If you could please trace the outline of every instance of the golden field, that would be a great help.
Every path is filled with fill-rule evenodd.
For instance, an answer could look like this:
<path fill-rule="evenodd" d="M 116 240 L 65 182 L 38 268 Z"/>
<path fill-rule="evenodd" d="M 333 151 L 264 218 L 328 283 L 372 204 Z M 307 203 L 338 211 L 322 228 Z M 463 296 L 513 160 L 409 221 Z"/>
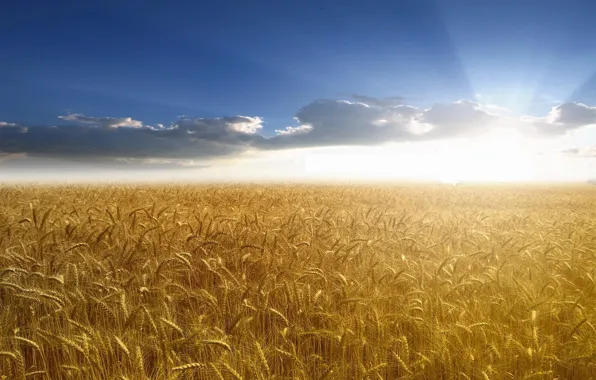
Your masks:
<path fill-rule="evenodd" d="M 544 186 L 325 186 L 320 185 L 272 186 L 111 186 L 0 187 L 0 379 L 517 379 L 596 379 L 596 187 Z"/>

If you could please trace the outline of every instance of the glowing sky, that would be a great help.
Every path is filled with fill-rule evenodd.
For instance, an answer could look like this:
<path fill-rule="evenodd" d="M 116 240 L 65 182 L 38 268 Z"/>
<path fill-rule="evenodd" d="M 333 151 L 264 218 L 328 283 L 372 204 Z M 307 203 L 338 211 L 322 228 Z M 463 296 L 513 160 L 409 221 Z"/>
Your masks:
<path fill-rule="evenodd" d="M 360 2 L 327 0 L 285 2 L 243 1 L 145 3 L 140 1 L 52 2 L 23 0 L 4 7 L 0 33 L 0 181 L 129 179 L 170 181 L 177 180 L 409 179 L 451 181 L 583 180 L 596 177 L 596 23 L 591 22 L 596 6 L 593 1 L 505 1 L 429 0 Z"/>

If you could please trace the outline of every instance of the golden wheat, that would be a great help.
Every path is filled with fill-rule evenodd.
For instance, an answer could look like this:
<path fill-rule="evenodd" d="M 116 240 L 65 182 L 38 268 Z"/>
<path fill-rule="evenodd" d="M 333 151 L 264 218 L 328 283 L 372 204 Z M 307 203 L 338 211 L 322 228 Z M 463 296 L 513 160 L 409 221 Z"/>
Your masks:
<path fill-rule="evenodd" d="M 0 187 L 0 373 L 10 378 L 167 379 L 205 378 L 452 379 L 584 379 L 596 377 L 596 191 L 593 187 L 543 186 L 495 187 L 465 186 L 450 188 L 439 186 L 257 186 L 212 185 L 159 187 L 125 186 Z"/>

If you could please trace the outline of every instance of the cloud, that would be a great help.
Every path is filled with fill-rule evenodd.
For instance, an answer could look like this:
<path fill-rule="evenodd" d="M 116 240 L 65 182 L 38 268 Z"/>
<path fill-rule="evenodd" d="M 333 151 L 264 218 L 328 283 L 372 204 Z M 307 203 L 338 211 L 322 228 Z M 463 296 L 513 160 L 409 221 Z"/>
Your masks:
<path fill-rule="evenodd" d="M 373 106 L 360 102 L 353 102 L 342 100 L 334 100 L 325 99 L 315 101 L 300 109 L 295 116 L 299 126 L 293 127 L 288 127 L 284 130 L 277 131 L 278 135 L 262 141 L 261 147 L 267 149 L 280 149 L 296 147 L 308 147 L 350 145 L 368 145 L 377 144 L 389 141 L 406 139 L 411 133 L 406 128 L 408 122 L 412 117 L 413 111 L 406 106 L 390 107 Z"/>
<path fill-rule="evenodd" d="M 104 117 L 91 117 L 85 116 L 81 114 L 70 114 L 65 116 L 58 116 L 59 119 L 67 121 L 78 122 L 76 123 L 95 125 L 104 128 L 117 128 L 121 127 L 138 128 L 142 128 L 144 124 L 140 121 L 134 120 L 129 117 L 124 118 Z"/>
<path fill-rule="evenodd" d="M 423 123 L 433 126 L 428 137 L 439 138 L 455 137 L 467 134 L 475 134 L 487 132 L 487 127 L 489 127 L 499 118 L 483 109 L 480 103 L 467 100 L 460 100 L 449 104 L 436 104 L 426 110 L 419 116 L 417 121 Z"/>
<path fill-rule="evenodd" d="M 352 94 L 352 98 L 360 102 L 373 106 L 387 107 L 400 105 L 404 104 L 406 98 L 399 96 L 395 96 L 383 98 L 378 98 L 357 94 Z"/>
<path fill-rule="evenodd" d="M 313 128 L 312 126 L 307 124 L 302 124 L 304 125 L 294 126 L 289 126 L 282 130 L 275 130 L 276 134 L 279 135 L 284 136 L 298 134 L 302 134 L 310 132 Z"/>
<path fill-rule="evenodd" d="M 568 156 L 578 157 L 581 158 L 596 157 L 596 147 L 592 146 L 594 147 L 590 147 L 572 148 L 563 150 L 561 153 Z"/>
<path fill-rule="evenodd" d="M 548 115 L 541 117 L 532 117 L 528 116 L 522 117 L 522 121 L 528 123 L 534 127 L 534 132 L 539 134 L 556 135 L 561 135 L 573 130 L 596 124 L 596 107 L 591 107 L 582 103 L 572 102 L 566 102 L 552 108 Z"/>
<path fill-rule="evenodd" d="M 506 116 L 511 115 L 511 111 L 507 108 L 492 104 L 483 103 L 479 103 L 481 104 L 478 104 L 478 108 L 484 111 L 489 114 L 496 116 Z"/>
<path fill-rule="evenodd" d="M 360 96 L 360 102 L 324 99 L 313 102 L 299 110 L 296 115 L 298 126 L 276 131 L 278 135 L 261 142 L 264 149 L 282 149 L 287 148 L 350 145 L 371 145 L 389 142 L 414 141 L 455 137 L 485 132 L 488 126 L 499 117 L 482 109 L 479 103 L 464 100 L 446 104 L 436 104 L 426 110 L 413 106 L 380 102 L 374 98 L 368 104 L 366 97 Z"/>
<path fill-rule="evenodd" d="M 237 116 L 232 117 L 214 118 L 196 118 L 182 117 L 175 123 L 170 128 L 192 135 L 195 138 L 209 139 L 215 141 L 221 141 L 238 140 L 247 141 L 251 140 L 262 127 L 263 120 L 259 117 Z"/>
<path fill-rule="evenodd" d="M 462 137 L 476 137 L 500 128 L 514 128 L 523 133 L 544 136 L 555 136 L 596 123 L 596 108 L 579 103 L 564 103 L 554 107 L 546 116 L 512 116 L 506 109 L 477 101 L 467 100 L 435 104 L 428 108 L 402 104 L 403 98 L 398 97 L 379 99 L 355 94 L 356 101 L 324 99 L 314 101 L 298 110 L 295 115 L 296 125 L 275 130 L 275 136 L 265 138 L 261 133 L 264 121 L 261 117 L 240 115 L 216 118 L 206 118 L 182 116 L 169 125 L 156 124 L 152 127 L 130 117 L 91 117 L 78 114 L 60 116 L 59 120 L 68 121 L 69 125 L 49 126 L 26 126 L 0 121 L 0 154 L 25 154 L 29 157 L 50 157 L 94 161 L 122 159 L 138 164 L 157 165 L 177 165 L 184 160 L 198 160 L 237 155 L 253 150 L 275 150 L 335 146 L 363 146 L 378 145 L 391 142 L 430 141 Z"/>
<path fill-rule="evenodd" d="M 96 160 L 108 158 L 165 158 L 176 159 L 209 158 L 225 156 L 239 153 L 249 148 L 256 139 L 263 139 L 255 133 L 261 128 L 262 119 L 254 117 L 235 116 L 224 118 L 198 118 L 182 117 L 168 127 L 158 128 L 147 126 L 138 126 L 138 122 L 129 118 L 97 118 L 85 117 L 86 123 L 100 125 L 99 128 L 81 125 L 43 126 L 32 126 L 28 127 L 14 126 L 0 128 L 0 153 L 25 153 L 30 156 L 75 157 Z M 75 121 L 74 116 L 68 121 Z M 78 122 L 81 117 L 76 115 Z M 124 127 L 125 124 L 133 127 Z"/>
<path fill-rule="evenodd" d="M 549 121 L 572 128 L 579 127 L 587 125 L 596 124 L 596 107 L 590 107 L 581 103 L 568 102 L 553 108 L 549 116 Z"/>

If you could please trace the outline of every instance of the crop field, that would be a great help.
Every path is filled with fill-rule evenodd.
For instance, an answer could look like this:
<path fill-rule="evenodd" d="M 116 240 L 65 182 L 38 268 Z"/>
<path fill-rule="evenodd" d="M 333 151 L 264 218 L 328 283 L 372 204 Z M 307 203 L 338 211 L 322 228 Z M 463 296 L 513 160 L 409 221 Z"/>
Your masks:
<path fill-rule="evenodd" d="M 596 188 L 587 186 L 512 186 L 285 185 L 107 186 L 0 187 L 0 379 L 551 379 L 596 379 Z"/>

